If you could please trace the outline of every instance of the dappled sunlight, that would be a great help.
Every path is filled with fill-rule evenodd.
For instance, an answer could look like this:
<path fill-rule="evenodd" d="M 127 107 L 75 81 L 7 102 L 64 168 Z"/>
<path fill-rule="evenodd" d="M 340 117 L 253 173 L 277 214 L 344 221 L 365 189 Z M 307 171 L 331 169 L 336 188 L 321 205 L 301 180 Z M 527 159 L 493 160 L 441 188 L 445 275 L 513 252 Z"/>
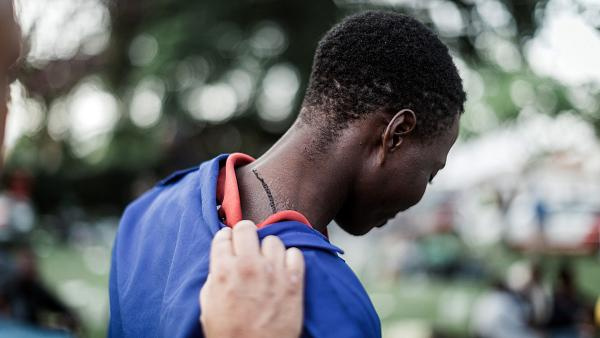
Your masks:
<path fill-rule="evenodd" d="M 103 1 L 99 0 L 82 0 L 78 1 L 64 0 L 17 0 L 17 13 L 24 32 L 30 36 L 31 49 L 27 55 L 28 61 L 34 64 L 42 64 L 47 60 L 71 57 L 80 52 L 92 55 L 101 51 L 108 44 L 109 30 L 109 13 Z"/>
<path fill-rule="evenodd" d="M 20 82 L 11 85 L 11 101 L 9 104 L 9 114 L 7 118 L 7 131 L 5 141 L 5 145 L 9 150 L 13 148 L 21 136 L 30 136 L 40 131 L 44 122 L 44 108 L 42 104 L 33 98 L 27 97 L 26 90 Z"/>
<path fill-rule="evenodd" d="M 157 124 L 161 116 L 162 112 L 163 101 L 165 93 L 165 87 L 161 80 L 156 78 L 151 78 L 141 81 L 135 89 L 132 97 L 129 110 L 131 119 L 136 126 L 143 128 L 148 128 Z"/>
<path fill-rule="evenodd" d="M 91 154 L 95 151 L 106 147 L 110 139 L 110 134 L 113 129 L 120 118 L 120 112 L 118 104 L 116 100 L 112 94 L 103 90 L 101 83 L 94 79 L 90 79 L 76 88 L 72 94 L 67 104 L 68 114 L 68 127 L 70 138 L 70 142 L 74 152 L 77 156 L 84 157 Z"/>
<path fill-rule="evenodd" d="M 229 85 L 225 83 L 201 86 L 193 90 L 188 97 L 187 107 L 191 115 L 197 119 L 212 122 L 222 122 L 232 117 L 235 112 L 237 105 L 237 96 L 235 90 Z"/>
<path fill-rule="evenodd" d="M 260 117 L 267 121 L 276 122 L 284 120 L 289 117 L 292 112 L 293 106 L 293 102 L 299 88 L 299 79 L 296 71 L 290 64 L 278 64 L 269 69 L 263 80 L 261 91 L 259 95 L 257 103 L 258 113 Z"/>
<path fill-rule="evenodd" d="M 546 18 L 536 37 L 527 44 L 526 54 L 533 70 L 543 75 L 553 76 L 568 85 L 579 85 L 592 82 L 599 86 L 600 82 L 600 32 L 578 12 L 572 1 L 566 0 L 554 0 L 549 2 Z"/>

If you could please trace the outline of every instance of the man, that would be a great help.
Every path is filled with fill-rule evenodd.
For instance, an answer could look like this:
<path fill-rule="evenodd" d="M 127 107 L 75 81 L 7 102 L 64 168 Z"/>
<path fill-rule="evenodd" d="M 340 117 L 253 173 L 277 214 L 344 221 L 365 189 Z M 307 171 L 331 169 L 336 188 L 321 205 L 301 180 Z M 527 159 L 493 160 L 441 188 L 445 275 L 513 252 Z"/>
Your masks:
<path fill-rule="evenodd" d="M 379 319 L 364 289 L 352 271 L 338 255 L 343 252 L 328 241 L 326 227 L 333 219 L 348 233 L 359 235 L 384 224 L 398 212 L 409 208 L 421 199 L 427 184 L 445 164 L 447 153 L 457 138 L 459 118 L 465 99 L 461 80 L 447 49 L 429 29 L 412 18 L 391 12 L 369 11 L 347 18 L 327 32 L 317 47 L 310 81 L 298 119 L 283 137 L 257 161 L 244 154 L 222 155 L 199 166 L 173 174 L 129 206 L 124 214 L 115 243 L 110 280 L 111 306 L 110 334 L 114 337 L 165 336 L 202 336 L 196 320 L 201 311 L 194 297 L 205 282 L 208 274 L 210 242 L 218 231 L 227 226 L 232 227 L 243 218 L 257 223 L 261 240 L 270 235 L 278 236 L 287 247 L 295 246 L 302 250 L 306 264 L 303 336 L 324 337 L 379 337 L 381 332 Z M 260 317 L 261 307 L 245 315 L 249 323 Z"/>
<path fill-rule="evenodd" d="M 247 222 L 238 227 L 234 235 L 225 231 L 219 236 L 215 236 L 215 244 L 212 249 L 215 254 L 215 263 L 211 265 L 211 271 L 218 273 L 225 273 L 230 277 L 218 287 L 212 287 L 211 279 L 207 282 L 202 292 L 203 313 L 202 318 L 207 337 L 212 338 L 238 337 L 243 338 L 258 338 L 266 336 L 297 337 L 300 333 L 302 303 L 303 259 L 299 252 L 292 249 L 285 250 L 279 240 L 274 237 L 259 251 L 255 228 L 251 223 Z M 21 52 L 20 30 L 15 18 L 13 4 L 11 0 L 0 0 L 0 149 L 2 149 L 6 120 L 8 112 L 9 85 L 14 79 L 17 68 L 16 64 Z M 248 324 L 240 314 L 256 308 L 264 308 L 263 314 L 276 318 L 276 322 L 263 323 L 261 326 Z M 25 327 L 3 321 L 0 325 L 7 335 L 35 335 L 31 328 Z M 227 249 L 237 240 L 257 244 L 245 255 L 236 254 Z M 2 295 L 4 290 L 0 290 L 0 313 L 11 312 L 11 303 Z M 238 268 L 243 265 L 253 272 L 252 278 L 240 279 L 243 271 Z M 250 293 L 261 296 L 261 292 L 265 295 L 276 294 L 280 297 L 264 297 L 260 298 L 246 297 Z M 271 261 L 270 257 L 286 257 L 286 264 Z M 237 315 L 225 321 L 222 315 L 225 310 Z M 268 290 L 259 288 L 264 285 L 266 280 L 271 282 Z M 40 335 L 47 336 L 41 330 Z"/>

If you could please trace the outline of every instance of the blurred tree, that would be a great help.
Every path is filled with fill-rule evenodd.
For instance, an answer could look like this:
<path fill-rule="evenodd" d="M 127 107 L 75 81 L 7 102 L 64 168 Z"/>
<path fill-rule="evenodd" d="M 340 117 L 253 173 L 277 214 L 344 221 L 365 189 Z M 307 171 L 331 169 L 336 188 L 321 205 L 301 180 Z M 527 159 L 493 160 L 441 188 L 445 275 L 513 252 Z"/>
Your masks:
<path fill-rule="evenodd" d="M 579 110 L 569 99 L 569 89 L 556 80 L 538 75 L 532 71 L 525 55 L 526 48 L 544 20 L 549 1 L 519 0 L 384 1 L 336 0 L 332 1 L 314 0 L 240 0 L 227 2 L 215 0 L 88 0 L 102 7 L 107 14 L 109 40 L 100 50 L 90 53 L 85 40 L 67 57 L 28 61 L 19 79 L 31 97 L 42 103 L 45 125 L 34 133 L 22 137 L 15 147 L 8 164 L 9 168 L 25 167 L 34 172 L 38 182 L 35 199 L 42 212 L 48 212 L 68 201 L 101 208 L 110 200 L 114 207 L 121 207 L 131 199 L 140 186 L 175 169 L 196 164 L 221 152 L 242 151 L 256 156 L 265 151 L 294 120 L 308 79 L 313 53 L 320 36 L 342 16 L 368 8 L 387 8 L 413 15 L 435 29 L 454 52 L 469 93 L 469 101 L 462 128 L 464 136 L 474 135 L 516 118 L 527 106 L 548 114 Z M 101 134 L 86 130 L 84 123 L 105 112 L 111 122 Z M 592 86 L 589 93 L 596 103 L 582 115 L 600 129 L 598 106 L 598 86 Z M 582 13 L 593 6 L 589 1 L 574 1 Z M 33 25 L 27 33 L 32 44 L 40 29 Z M 84 110 L 81 120 L 72 116 Z"/>

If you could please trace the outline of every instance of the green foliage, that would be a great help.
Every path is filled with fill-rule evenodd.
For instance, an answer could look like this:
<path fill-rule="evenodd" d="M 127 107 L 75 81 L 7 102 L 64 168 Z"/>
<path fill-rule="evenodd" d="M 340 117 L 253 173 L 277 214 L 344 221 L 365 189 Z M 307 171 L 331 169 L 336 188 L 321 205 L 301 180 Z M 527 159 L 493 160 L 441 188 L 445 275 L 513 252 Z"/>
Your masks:
<path fill-rule="evenodd" d="M 567 110 L 577 110 L 568 99 L 568 87 L 532 72 L 523 55 L 524 45 L 533 36 L 544 17 L 547 1 L 491 0 L 502 20 L 492 23 L 484 17 L 478 7 L 482 2 L 457 0 L 436 2 L 435 9 L 423 2 L 401 2 L 394 6 L 375 5 L 369 1 L 275 0 L 198 1 L 194 0 L 107 0 L 101 3 L 108 9 L 110 36 L 107 46 L 97 54 L 88 55 L 80 51 L 69 58 L 28 65 L 20 78 L 32 96 L 50 107 L 59 100 L 72 100 L 78 86 L 92 79 L 117 100 L 118 121 L 102 137 L 90 135 L 91 150 L 85 152 L 73 138 L 73 127 L 61 137 L 57 137 L 47 128 L 42 128 L 34 135 L 25 136 L 15 147 L 9 160 L 9 168 L 27 168 L 40 179 L 58 180 L 74 186 L 93 177 L 105 180 L 118 171 L 130 185 L 115 187 L 108 182 L 103 186 L 128 191 L 141 174 L 160 176 L 175 168 L 193 165 L 217 153 L 242 150 L 258 156 L 291 124 L 297 114 L 308 79 L 314 49 L 321 35 L 342 16 L 369 8 L 388 8 L 415 16 L 437 30 L 468 72 L 467 91 L 481 86 L 482 96 L 470 97 L 462 127 L 463 137 L 470 137 L 517 119 L 525 104 L 551 116 Z M 449 16 L 457 13 L 462 26 L 454 30 L 440 23 L 436 13 Z M 595 109 L 584 116 L 600 130 L 600 116 L 597 102 Z M 513 58 L 498 57 L 493 46 L 505 43 Z M 524 85 L 534 96 L 515 103 L 515 92 L 521 92 Z M 292 87 L 292 96 L 289 102 L 277 103 L 286 87 Z M 144 89 L 151 88 L 141 99 L 141 108 L 133 109 L 136 94 Z M 157 108 L 146 103 L 159 98 L 159 114 L 143 114 Z M 112 191 L 107 188 L 96 192 L 111 201 Z M 62 202 L 56 199 L 43 207 L 50 210 Z M 45 111 L 48 122 L 55 112 Z M 598 103 L 598 88 L 591 92 Z M 40 182 L 40 186 L 53 186 L 53 182 Z M 126 199 L 114 201 L 118 207 L 125 203 Z M 228 105 L 234 93 L 234 108 Z M 136 123 L 135 110 L 141 114 Z"/>

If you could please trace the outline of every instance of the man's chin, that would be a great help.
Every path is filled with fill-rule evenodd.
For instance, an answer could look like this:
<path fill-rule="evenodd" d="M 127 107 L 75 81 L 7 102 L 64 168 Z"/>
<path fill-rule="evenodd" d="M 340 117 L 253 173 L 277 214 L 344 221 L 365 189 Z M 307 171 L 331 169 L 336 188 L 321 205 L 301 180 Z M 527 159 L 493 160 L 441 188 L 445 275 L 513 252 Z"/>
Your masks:
<path fill-rule="evenodd" d="M 387 225 L 387 220 L 380 222 L 375 222 L 370 225 L 364 227 L 364 223 L 359 225 L 357 223 L 356 225 L 352 224 L 353 225 L 346 224 L 346 225 L 338 223 L 339 226 L 346 232 L 351 235 L 356 236 L 362 236 L 366 234 L 374 228 L 378 228 L 383 227 L 386 223 Z"/>
<path fill-rule="evenodd" d="M 361 236 L 369 232 L 371 228 L 367 228 L 358 224 L 348 223 L 343 222 L 336 220 L 336 224 L 343 230 L 347 233 L 354 236 Z"/>
<path fill-rule="evenodd" d="M 385 220 L 374 226 L 376 228 L 381 228 L 383 227 L 388 223 L 389 219 L 387 220 Z"/>
<path fill-rule="evenodd" d="M 362 236 L 368 233 L 372 228 L 366 228 L 364 229 L 358 229 L 351 231 L 346 231 L 350 234 L 354 236 Z"/>

